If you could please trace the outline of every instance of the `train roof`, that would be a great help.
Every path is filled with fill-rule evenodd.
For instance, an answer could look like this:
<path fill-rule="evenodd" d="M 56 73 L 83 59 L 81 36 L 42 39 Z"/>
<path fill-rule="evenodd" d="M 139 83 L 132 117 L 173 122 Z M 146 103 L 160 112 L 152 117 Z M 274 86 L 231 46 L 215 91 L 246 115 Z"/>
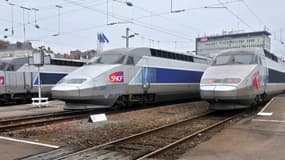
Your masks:
<path fill-rule="evenodd" d="M 31 58 L 26 56 L 24 57 L 9 57 L 1 58 L 0 61 L 0 70 L 16 70 L 25 64 L 29 64 L 29 58 Z M 51 58 L 50 63 L 51 65 L 55 65 L 72 66 L 78 66 L 78 67 L 83 65 L 87 63 L 81 61 L 77 61 L 66 59 L 57 59 Z"/>
<path fill-rule="evenodd" d="M 183 55 L 196 57 L 199 58 L 210 59 L 212 58 L 196 55 L 190 54 L 179 52 L 170 51 L 158 49 L 151 48 L 145 47 L 139 47 L 137 48 L 120 48 L 108 50 L 101 53 L 102 54 L 118 54 L 134 56 L 152 56 L 152 52 L 162 52 L 173 53 Z"/>
<path fill-rule="evenodd" d="M 251 54 L 262 55 L 276 62 L 280 62 L 281 58 L 278 58 L 276 55 L 265 49 L 259 48 L 236 48 L 234 49 L 229 49 L 221 51 L 217 56 L 225 55 L 244 54 Z"/>
<path fill-rule="evenodd" d="M 118 48 L 105 51 L 100 54 L 114 54 L 129 55 L 133 56 L 135 55 L 139 56 L 150 55 L 150 48 L 146 48 L 143 47 L 139 48 Z"/>
<path fill-rule="evenodd" d="M 119 48 L 106 51 L 102 53 L 101 54 L 101 55 L 116 54 L 131 56 L 134 58 L 134 62 L 136 63 L 144 56 L 150 56 L 164 58 L 176 60 L 186 61 L 191 62 L 195 62 L 194 60 L 195 58 L 197 62 L 199 58 L 200 61 L 206 61 L 211 60 L 211 58 L 195 55 L 192 54 L 182 53 L 157 49 L 145 47 L 139 47 L 137 48 Z"/>
<path fill-rule="evenodd" d="M 237 54 L 259 54 L 264 55 L 264 53 L 263 49 L 257 48 L 237 48 L 233 49 L 229 49 L 221 51 L 218 55 L 218 56 L 221 55 Z"/>

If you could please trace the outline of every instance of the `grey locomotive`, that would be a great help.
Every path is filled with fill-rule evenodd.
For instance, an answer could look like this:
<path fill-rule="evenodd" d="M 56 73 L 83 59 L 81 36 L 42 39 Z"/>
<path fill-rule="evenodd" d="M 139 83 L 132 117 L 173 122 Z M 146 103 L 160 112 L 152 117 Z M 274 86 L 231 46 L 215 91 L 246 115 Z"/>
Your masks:
<path fill-rule="evenodd" d="M 32 96 L 36 96 L 37 92 L 38 82 L 38 69 L 34 66 L 28 64 L 29 60 L 29 57 L 8 57 L 6 58 L 1 58 L 0 63 L 0 104 L 3 104 L 11 102 L 23 102 L 30 101 Z M 59 80 L 65 76 L 70 72 L 79 66 L 83 66 L 83 62 L 70 61 L 61 59 L 51 59 L 51 64 L 45 65 L 40 69 L 41 85 L 43 95 L 50 97 L 51 93 L 51 89 Z"/>
<path fill-rule="evenodd" d="M 263 49 L 231 49 L 222 52 L 217 56 L 213 66 L 207 68 L 202 77 L 200 84 L 201 98 L 210 101 L 212 109 L 221 110 L 233 109 L 246 108 L 266 100 L 275 95 L 284 92 L 285 86 L 285 63 L 275 55 Z"/>
<path fill-rule="evenodd" d="M 199 56 L 160 50 L 149 48 L 133 48 L 129 49 L 115 49 L 103 52 L 102 54 L 94 58 L 92 62 L 70 73 L 52 89 L 53 97 L 66 101 L 65 109 L 83 109 L 87 108 L 118 107 L 128 106 L 134 103 L 144 103 L 183 99 L 194 97 L 199 97 L 199 85 L 200 79 L 204 71 L 210 64 L 210 59 Z"/>

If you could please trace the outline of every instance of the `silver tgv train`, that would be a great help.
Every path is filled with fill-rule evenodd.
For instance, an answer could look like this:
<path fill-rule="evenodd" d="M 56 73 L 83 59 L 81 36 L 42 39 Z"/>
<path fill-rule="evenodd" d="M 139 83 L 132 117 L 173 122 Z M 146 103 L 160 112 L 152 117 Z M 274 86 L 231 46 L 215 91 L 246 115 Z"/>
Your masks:
<path fill-rule="evenodd" d="M 213 66 L 207 68 L 202 77 L 200 84 L 200 88 L 201 98 L 210 101 L 212 109 L 221 110 L 245 108 L 252 106 L 253 104 L 257 104 L 268 99 L 274 95 L 284 92 L 285 88 L 285 63 L 273 54 L 263 49 L 230 49 L 222 52 L 217 56 Z"/>
<path fill-rule="evenodd" d="M 9 57 L 5 58 L 1 58 L 0 63 L 0 104 L 8 103 L 13 101 L 18 102 L 20 101 L 23 102 L 31 100 L 31 97 L 37 96 L 38 91 L 37 86 L 38 88 L 38 69 L 34 66 L 28 64 L 29 60 L 29 57 Z M 43 95 L 50 97 L 51 93 L 51 88 L 62 78 L 70 72 L 76 68 L 83 65 L 83 62 L 70 61 L 66 60 L 58 59 L 50 59 L 51 64 L 41 67 L 40 72 L 41 86 Z"/>
<path fill-rule="evenodd" d="M 210 59 L 204 57 L 171 52 L 149 48 L 137 48 L 125 49 L 115 49 L 103 52 L 100 56 L 94 58 L 91 63 L 80 68 L 72 72 L 65 77 L 52 89 L 52 94 L 54 98 L 66 101 L 65 109 L 75 109 L 116 107 L 128 106 L 137 103 L 145 103 L 161 101 L 166 101 L 182 99 L 194 97 L 199 97 L 199 85 L 200 79 L 204 71 L 210 64 Z"/>

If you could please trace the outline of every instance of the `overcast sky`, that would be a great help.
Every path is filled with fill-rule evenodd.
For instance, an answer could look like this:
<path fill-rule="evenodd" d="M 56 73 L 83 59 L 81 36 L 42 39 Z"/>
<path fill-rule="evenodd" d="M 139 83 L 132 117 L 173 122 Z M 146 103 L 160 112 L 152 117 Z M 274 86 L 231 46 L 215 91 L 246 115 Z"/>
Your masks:
<path fill-rule="evenodd" d="M 74 49 L 84 50 L 97 48 L 97 32 L 104 32 L 110 41 L 110 43 L 104 45 L 104 49 L 125 47 L 125 40 L 120 37 L 125 34 L 126 26 L 131 29 L 131 34 L 136 33 L 140 34 L 130 40 L 130 47 L 139 47 L 144 46 L 184 52 L 195 50 L 195 38 L 198 36 L 220 34 L 224 31 L 255 31 L 264 30 L 264 25 L 272 34 L 272 50 L 280 55 L 285 53 L 284 51 L 285 47 L 279 42 L 285 40 L 285 22 L 284 18 L 285 12 L 284 8 L 285 4 L 284 0 L 272 0 L 274 1 L 257 0 L 172 0 L 172 7 L 173 11 L 180 10 L 185 10 L 184 12 L 176 13 L 170 13 L 171 9 L 171 0 L 128 0 L 134 5 L 131 7 L 126 5 L 125 0 L 108 0 L 108 17 L 107 14 L 107 0 L 25 0 L 0 0 L 0 31 L 1 37 L 8 35 L 7 40 L 12 42 L 24 40 L 23 22 L 25 23 L 26 33 L 25 39 L 33 41 L 34 46 L 38 46 L 42 45 L 49 46 L 54 50 L 58 52 L 67 52 Z M 35 29 L 35 11 L 30 11 L 21 9 L 20 6 L 40 9 L 36 13 L 36 19 L 40 29 Z M 56 5 L 63 6 L 60 10 L 60 25 L 58 25 L 58 9 Z M 11 34 L 12 24 L 14 27 L 14 35 Z M 120 23 L 115 25 L 107 25 L 107 23 Z M 13 8 L 9 3 L 15 4 Z M 10 30 L 5 32 L 5 27 Z M 59 34 L 57 37 L 51 35 Z"/>

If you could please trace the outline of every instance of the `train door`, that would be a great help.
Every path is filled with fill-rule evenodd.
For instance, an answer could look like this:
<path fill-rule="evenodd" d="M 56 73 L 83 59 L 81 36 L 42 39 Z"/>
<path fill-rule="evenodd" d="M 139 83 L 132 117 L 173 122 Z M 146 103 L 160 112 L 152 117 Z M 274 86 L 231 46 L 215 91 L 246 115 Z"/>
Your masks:
<path fill-rule="evenodd" d="M 261 86 L 263 86 L 262 91 L 264 93 L 266 92 L 267 88 L 267 84 L 269 80 L 269 71 L 267 65 L 266 60 L 264 56 L 259 56 L 259 70 L 261 73 Z"/>
<path fill-rule="evenodd" d="M 23 72 L 24 80 L 24 88 L 25 90 L 29 90 L 32 89 L 33 83 L 33 79 L 32 72 Z"/>
<path fill-rule="evenodd" d="M 142 89 L 144 94 L 148 93 L 148 92 L 150 88 L 151 82 L 151 78 L 150 80 L 151 76 L 151 69 L 147 66 L 143 66 L 142 69 Z"/>
<path fill-rule="evenodd" d="M 18 76 L 17 78 L 17 72 L 14 72 L 6 71 L 6 75 L 7 81 L 6 80 L 7 87 L 7 91 L 10 93 L 17 93 L 17 85 L 18 87 L 17 80 Z"/>
<path fill-rule="evenodd" d="M 155 93 L 156 89 L 154 85 L 151 84 L 156 81 L 155 80 L 154 78 L 156 76 L 153 74 L 156 74 L 153 68 L 151 67 L 150 67 L 149 63 L 145 63 L 147 64 L 142 67 L 142 93 L 143 91 L 142 100 L 142 104 L 155 102 L 156 98 L 157 95 Z"/>

